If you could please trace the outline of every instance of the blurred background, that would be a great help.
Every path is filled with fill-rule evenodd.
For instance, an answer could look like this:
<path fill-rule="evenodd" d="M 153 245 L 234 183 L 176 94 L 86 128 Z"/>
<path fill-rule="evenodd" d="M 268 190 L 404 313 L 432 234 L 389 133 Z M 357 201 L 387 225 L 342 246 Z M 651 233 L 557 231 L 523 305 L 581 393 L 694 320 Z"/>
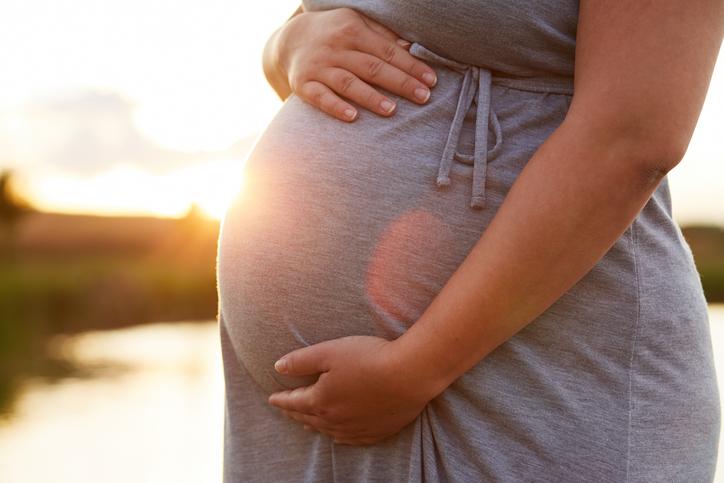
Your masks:
<path fill-rule="evenodd" d="M 267 37 L 295 11 L 299 1 L 245 2 L 222 0 L 147 0 L 54 2 L 49 0 L 6 0 L 0 4 L 0 339 L 0 482 L 216 481 L 221 475 L 223 388 L 216 322 L 215 256 L 219 219 L 240 186 L 245 156 L 282 103 L 265 81 L 260 58 Z M 724 382 L 724 304 L 724 260 L 724 55 L 720 55 L 708 97 L 686 157 L 670 176 L 675 217 L 692 249 L 711 308 L 711 326 L 719 376 Z"/>

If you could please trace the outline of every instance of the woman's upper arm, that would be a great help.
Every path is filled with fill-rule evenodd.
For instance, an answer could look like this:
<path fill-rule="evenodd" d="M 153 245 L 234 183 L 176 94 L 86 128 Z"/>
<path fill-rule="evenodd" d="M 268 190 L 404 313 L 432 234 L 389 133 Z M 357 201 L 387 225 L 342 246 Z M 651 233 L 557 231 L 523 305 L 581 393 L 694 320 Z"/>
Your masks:
<path fill-rule="evenodd" d="M 593 135 L 604 136 L 606 141 L 626 143 L 627 149 L 641 150 L 641 156 L 661 165 L 658 169 L 667 171 L 680 161 L 687 147 L 704 101 L 724 31 L 724 0 L 581 0 L 580 5 L 576 50 L 574 95 L 566 121 L 575 123 Z"/>

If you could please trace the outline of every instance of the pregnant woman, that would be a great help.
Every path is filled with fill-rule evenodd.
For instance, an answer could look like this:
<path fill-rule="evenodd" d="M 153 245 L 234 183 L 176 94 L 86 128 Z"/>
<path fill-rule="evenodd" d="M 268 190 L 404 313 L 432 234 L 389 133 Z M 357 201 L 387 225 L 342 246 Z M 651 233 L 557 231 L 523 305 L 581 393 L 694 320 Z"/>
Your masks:
<path fill-rule="evenodd" d="M 593 481 L 597 482 L 712 481 L 715 467 L 721 416 L 705 300 L 690 250 L 672 217 L 667 174 L 683 157 L 702 106 L 723 33 L 724 3 L 719 0 L 585 0 L 459 0 L 444 2 L 432 0 L 305 0 L 302 10 L 273 35 L 265 56 L 271 81 L 286 101 L 257 142 L 245 165 L 244 186 L 223 222 L 218 254 L 219 313 L 226 386 L 224 475 L 227 482 L 368 481 Z"/>

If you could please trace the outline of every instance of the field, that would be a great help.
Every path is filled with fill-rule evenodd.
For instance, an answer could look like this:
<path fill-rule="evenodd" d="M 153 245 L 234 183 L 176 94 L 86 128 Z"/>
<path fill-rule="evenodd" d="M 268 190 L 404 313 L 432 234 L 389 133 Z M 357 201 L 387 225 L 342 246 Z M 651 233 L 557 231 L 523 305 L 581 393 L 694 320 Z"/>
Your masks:
<path fill-rule="evenodd" d="M 185 219 L 113 218 L 36 213 L 23 217 L 13 229 L 12 240 L 6 235 L 0 257 L 0 414 L 8 407 L 18 382 L 27 374 L 62 375 L 71 369 L 59 365 L 46 354 L 45 344 L 50 335 L 116 327 L 159 321 L 202 319 L 213 319 L 216 315 L 215 259 L 218 224 L 193 213 Z"/>
<path fill-rule="evenodd" d="M 719 302 L 724 302 L 724 229 L 716 226 L 692 226 L 683 228 L 684 235 L 692 250 L 702 281 L 707 299 L 710 303 Z"/>

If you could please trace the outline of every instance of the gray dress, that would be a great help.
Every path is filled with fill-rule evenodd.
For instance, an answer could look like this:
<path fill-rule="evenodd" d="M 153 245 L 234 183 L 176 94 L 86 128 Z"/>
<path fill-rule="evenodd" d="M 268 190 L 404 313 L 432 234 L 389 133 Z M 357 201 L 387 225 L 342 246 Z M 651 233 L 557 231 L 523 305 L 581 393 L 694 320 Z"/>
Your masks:
<path fill-rule="evenodd" d="M 394 338 L 412 326 L 481 236 L 516 178 L 539 146 L 562 123 L 571 101 L 578 4 L 571 0 L 382 0 L 341 1 L 305 0 L 309 11 L 349 6 L 378 20 L 414 43 L 409 51 L 435 68 L 439 79 L 427 104 L 420 106 L 387 92 L 398 104 L 396 115 L 385 119 L 360 108 L 359 120 L 347 125 L 291 95 L 260 137 L 247 161 L 243 187 L 223 223 L 218 252 L 219 313 L 226 387 L 224 474 L 226 482 L 367 481 L 589 481 L 594 482 L 711 481 L 715 467 L 721 419 L 705 299 L 690 251 L 672 217 L 668 184 L 665 178 L 633 223 L 589 273 L 539 317 L 491 353 L 434 399 L 414 422 L 388 441 L 367 447 L 337 445 L 326 435 L 308 432 L 266 403 L 269 393 L 308 383 L 314 379 L 281 377 L 272 370 L 275 359 L 296 348 L 347 335 L 362 334 Z"/>

